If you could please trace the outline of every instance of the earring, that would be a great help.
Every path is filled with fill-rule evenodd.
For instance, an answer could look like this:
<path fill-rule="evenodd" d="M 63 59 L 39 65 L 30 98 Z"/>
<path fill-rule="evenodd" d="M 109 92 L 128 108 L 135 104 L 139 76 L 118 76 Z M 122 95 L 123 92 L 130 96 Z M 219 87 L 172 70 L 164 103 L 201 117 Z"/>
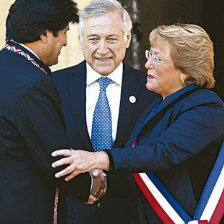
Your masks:
<path fill-rule="evenodd" d="M 180 75 L 180 80 L 183 87 L 185 86 L 185 79 L 183 74 Z"/>

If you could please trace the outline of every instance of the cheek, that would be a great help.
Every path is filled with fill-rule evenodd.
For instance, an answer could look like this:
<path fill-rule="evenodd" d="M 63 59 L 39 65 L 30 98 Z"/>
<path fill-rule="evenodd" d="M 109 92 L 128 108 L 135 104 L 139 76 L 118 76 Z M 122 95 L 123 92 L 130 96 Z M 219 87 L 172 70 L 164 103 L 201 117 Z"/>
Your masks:
<path fill-rule="evenodd" d="M 120 47 L 117 47 L 112 49 L 112 51 L 114 54 L 116 59 L 120 60 L 121 62 L 124 58 L 126 53 L 126 47 L 122 47 L 124 46 Z"/>
<path fill-rule="evenodd" d="M 82 47 L 82 49 L 84 57 L 88 58 L 93 57 L 94 53 L 96 52 L 96 48 L 90 47 Z"/>
<path fill-rule="evenodd" d="M 167 70 L 162 68 L 158 68 L 157 70 L 156 68 L 156 71 L 158 82 L 165 82 L 169 80 L 169 72 Z"/>

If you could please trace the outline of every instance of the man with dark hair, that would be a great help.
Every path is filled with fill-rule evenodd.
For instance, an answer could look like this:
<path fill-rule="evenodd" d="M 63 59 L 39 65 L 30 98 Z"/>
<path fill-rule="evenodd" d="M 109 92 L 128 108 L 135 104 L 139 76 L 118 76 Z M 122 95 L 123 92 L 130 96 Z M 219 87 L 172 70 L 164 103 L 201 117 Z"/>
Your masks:
<path fill-rule="evenodd" d="M 38 224 L 65 223 L 62 214 L 63 206 L 60 199 L 59 194 L 68 194 L 76 197 L 84 201 L 88 200 L 91 179 L 89 174 L 80 176 L 80 178 L 68 183 L 62 179 L 58 181 L 54 177 L 55 171 L 51 166 L 52 160 L 51 153 L 56 149 L 65 148 L 69 147 L 66 136 L 64 123 L 56 89 L 50 77 L 52 73 L 48 67 L 58 62 L 58 57 L 62 47 L 66 45 L 67 40 L 66 33 L 69 28 L 69 22 L 77 23 L 78 19 L 76 3 L 71 0 L 16 0 L 10 9 L 6 24 L 7 42 L 5 46 L 0 52 L 0 224 Z"/>

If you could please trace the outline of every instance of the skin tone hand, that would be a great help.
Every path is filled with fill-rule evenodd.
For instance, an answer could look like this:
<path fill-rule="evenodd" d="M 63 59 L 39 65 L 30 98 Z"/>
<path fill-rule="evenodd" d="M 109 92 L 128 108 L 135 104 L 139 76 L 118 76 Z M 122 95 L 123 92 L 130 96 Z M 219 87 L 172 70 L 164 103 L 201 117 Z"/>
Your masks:
<path fill-rule="evenodd" d="M 104 151 L 98 152 L 90 152 L 82 150 L 65 149 L 61 149 L 61 150 L 54 151 L 52 154 L 53 157 L 60 156 L 65 156 L 65 158 L 63 158 L 53 163 L 51 166 L 55 168 L 64 165 L 68 165 L 66 168 L 59 172 L 55 174 L 55 178 L 59 178 L 63 176 L 66 176 L 65 180 L 68 181 L 70 180 L 81 173 L 88 172 L 92 170 L 97 169 L 107 170 L 109 166 L 109 159 L 107 153 L 103 152 Z"/>
<path fill-rule="evenodd" d="M 92 184 L 89 197 L 88 202 L 85 203 L 87 204 L 92 204 L 98 200 L 106 194 L 107 186 L 107 182 L 106 175 L 102 170 L 97 169 L 95 170 L 90 171 L 90 173 L 92 180 Z"/>

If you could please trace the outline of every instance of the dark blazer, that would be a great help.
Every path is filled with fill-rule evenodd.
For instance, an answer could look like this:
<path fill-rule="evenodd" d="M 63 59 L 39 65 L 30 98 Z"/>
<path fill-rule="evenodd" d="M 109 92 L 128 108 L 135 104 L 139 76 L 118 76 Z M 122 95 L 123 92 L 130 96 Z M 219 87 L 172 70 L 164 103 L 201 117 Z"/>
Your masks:
<path fill-rule="evenodd" d="M 169 189 L 176 199 L 191 216 L 194 213 L 203 187 L 219 150 L 221 142 L 224 136 L 224 105 L 222 101 L 214 92 L 204 89 L 199 89 L 194 85 L 190 85 L 169 96 L 162 102 L 149 121 L 141 131 L 141 127 L 146 118 L 151 112 L 155 104 L 148 107 L 139 119 L 131 136 L 125 148 L 117 148 L 110 151 L 114 162 L 114 169 L 131 172 L 155 171 L 155 172 L 165 186 Z M 160 223 L 143 198 L 138 194 L 137 199 L 142 201 L 139 203 L 145 207 L 141 210 L 141 214 L 146 217 L 145 223 Z M 130 146 L 133 140 L 138 135 L 138 145 L 134 150 L 130 150 Z M 174 104 L 177 99 L 187 93 L 189 94 Z M 193 89 L 197 90 L 190 93 Z"/>
<path fill-rule="evenodd" d="M 136 206 L 129 183 L 128 176 L 126 173 L 118 172 L 120 173 L 108 174 L 108 190 L 106 195 L 100 202 L 95 205 L 90 206 L 71 198 L 68 199 L 68 223 L 77 224 L 85 223 L 88 224 L 110 223 L 125 224 L 138 223 L 138 215 Z M 64 118 L 65 118 L 67 134 L 69 142 L 74 149 L 82 149 L 92 151 L 91 141 L 88 134 L 86 122 L 86 63 L 83 62 L 75 66 L 55 72 L 53 78 L 57 86 L 63 109 Z M 147 90 L 145 86 L 146 82 L 146 74 L 142 72 L 132 69 L 125 65 L 124 64 L 124 69 L 122 87 L 120 107 L 117 134 L 117 136 L 113 147 L 123 147 L 127 141 L 137 119 L 147 106 L 157 99 L 159 96 Z M 130 96 L 136 96 L 136 103 L 132 103 L 128 100 Z"/>
<path fill-rule="evenodd" d="M 89 173 L 70 183 L 64 183 L 63 178 L 57 181 L 54 177 L 55 171 L 51 166 L 52 160 L 51 154 L 54 150 L 69 146 L 67 140 L 65 132 L 65 127 L 56 88 L 51 78 L 34 65 L 24 57 L 16 53 L 4 49 L 0 51 L 0 224 L 46 224 L 53 223 L 54 200 L 55 194 L 56 184 L 64 191 L 83 200 L 87 199 L 89 193 L 90 181 Z M 40 61 L 31 53 L 17 44 L 11 42 L 11 44 L 27 53 L 37 61 L 46 71 L 50 72 L 47 66 Z M 62 211 L 59 211 L 58 216 L 61 217 Z M 57 223 L 63 223 L 63 220 Z M 81 185 L 85 182 L 85 186 Z"/>

